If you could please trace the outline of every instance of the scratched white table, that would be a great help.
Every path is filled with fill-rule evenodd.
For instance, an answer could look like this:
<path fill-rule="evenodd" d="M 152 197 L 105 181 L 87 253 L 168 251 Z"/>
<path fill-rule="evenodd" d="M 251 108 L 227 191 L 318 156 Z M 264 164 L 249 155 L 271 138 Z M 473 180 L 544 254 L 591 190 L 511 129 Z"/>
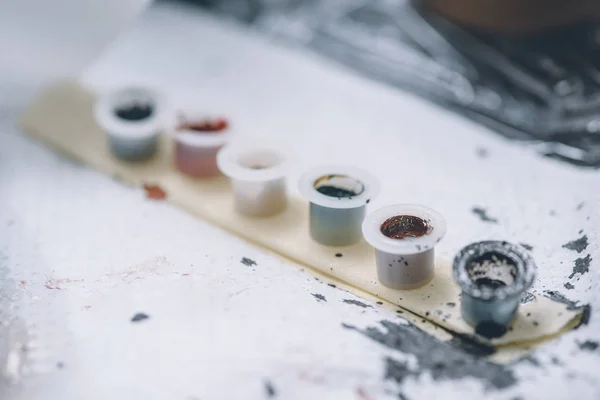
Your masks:
<path fill-rule="evenodd" d="M 600 339 L 598 245 L 600 177 L 597 171 L 587 171 L 543 159 L 524 146 L 503 140 L 485 129 L 411 95 L 373 83 L 304 51 L 285 49 L 231 23 L 215 20 L 199 11 L 180 6 L 155 4 L 81 76 L 82 82 L 99 90 L 133 81 L 152 83 L 181 99 L 203 99 L 198 103 L 226 114 L 239 129 L 239 135 L 278 143 L 292 152 L 295 163 L 290 186 L 304 169 L 319 162 L 355 163 L 367 167 L 382 180 L 384 188 L 374 207 L 396 202 L 419 202 L 436 208 L 447 217 L 450 232 L 439 247 L 440 255 L 449 259 L 462 246 L 474 240 L 500 238 L 531 245 L 540 270 L 533 294 L 555 289 L 572 300 L 592 304 L 590 323 L 538 348 L 532 357 L 505 368 L 466 358 L 476 369 L 451 362 L 463 353 L 447 345 L 437 346 L 395 314 L 372 303 L 356 304 L 357 297 L 330 286 L 231 235 L 162 202 L 147 200 L 140 190 L 124 186 L 84 166 L 74 164 L 22 134 L 14 125 L 31 92 L 5 68 L 0 79 L 8 93 L 0 104 L 0 311 L 0 399 L 9 399 L 394 399 L 458 398 L 463 399 L 600 399 L 600 349 L 594 349 Z M 561 246 L 585 234 L 590 245 L 580 253 Z M 589 255 L 592 259 L 587 273 L 572 274 L 575 261 Z M 498 223 L 485 222 L 471 211 L 474 206 L 483 207 Z M 131 317 L 144 312 L 150 318 L 132 324 Z M 255 265 L 240 262 L 244 257 L 256 261 Z"/>

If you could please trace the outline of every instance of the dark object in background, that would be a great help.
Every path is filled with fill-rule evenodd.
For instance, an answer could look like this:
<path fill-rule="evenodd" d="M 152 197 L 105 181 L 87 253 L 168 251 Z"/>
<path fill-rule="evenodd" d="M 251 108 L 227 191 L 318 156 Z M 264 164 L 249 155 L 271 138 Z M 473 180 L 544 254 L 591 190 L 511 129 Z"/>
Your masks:
<path fill-rule="evenodd" d="M 221 15 L 231 17 L 271 36 L 305 46 L 321 54 L 336 60 L 364 75 L 416 93 L 491 128 L 508 138 L 528 142 L 541 154 L 579 166 L 600 168 L 600 27 L 591 24 L 558 29 L 542 35 L 514 38 L 482 33 L 456 26 L 442 17 L 419 10 L 407 0 L 367 0 L 352 3 L 345 0 L 186 0 Z"/>

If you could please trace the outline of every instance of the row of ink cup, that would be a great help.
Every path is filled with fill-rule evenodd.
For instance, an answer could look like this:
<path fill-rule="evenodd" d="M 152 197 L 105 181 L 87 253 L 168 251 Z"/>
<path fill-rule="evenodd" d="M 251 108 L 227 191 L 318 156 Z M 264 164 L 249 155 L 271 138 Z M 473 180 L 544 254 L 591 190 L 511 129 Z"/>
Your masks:
<path fill-rule="evenodd" d="M 393 289 L 406 290 L 418 288 L 430 282 L 434 274 L 434 247 L 446 234 L 446 221 L 437 211 L 420 205 L 400 204 L 385 207 L 366 215 L 367 204 L 376 197 L 379 191 L 379 184 L 376 178 L 364 170 L 348 166 L 319 166 L 304 173 L 300 181 L 300 192 L 309 202 L 309 229 L 312 240 L 326 246 L 348 246 L 364 240 L 375 249 L 378 280 L 385 286 Z M 171 131 L 174 142 L 174 164 L 181 173 L 196 178 L 207 178 L 223 174 L 231 179 L 236 208 L 239 213 L 254 217 L 268 217 L 283 212 L 287 206 L 286 180 L 287 166 L 285 157 L 277 150 L 259 147 L 249 148 L 230 144 L 227 120 L 188 120 L 181 116 L 179 121 Z M 501 241 L 484 241 L 470 244 L 458 253 L 453 262 L 453 277 L 462 290 L 461 307 L 463 317 L 470 325 L 493 324 L 506 327 L 514 319 L 523 293 L 532 285 L 536 271 L 535 263 L 525 249 L 520 246 Z M 118 159 L 131 162 L 152 158 L 158 149 L 161 134 L 165 129 L 168 111 L 164 97 L 155 91 L 145 88 L 125 88 L 100 97 L 95 108 L 96 120 L 106 133 L 112 154 Z"/>

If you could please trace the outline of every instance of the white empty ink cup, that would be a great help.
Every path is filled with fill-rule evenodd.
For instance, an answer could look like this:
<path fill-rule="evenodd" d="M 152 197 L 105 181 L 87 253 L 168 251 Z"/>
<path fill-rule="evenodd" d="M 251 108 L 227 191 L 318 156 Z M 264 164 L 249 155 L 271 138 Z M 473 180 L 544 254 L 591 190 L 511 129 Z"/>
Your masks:
<path fill-rule="evenodd" d="M 229 141 L 230 135 L 228 131 L 227 123 L 222 120 L 199 120 L 199 122 L 188 122 L 180 123 L 175 129 L 173 133 L 174 144 L 174 159 L 176 168 L 183 174 L 196 178 L 207 178 L 220 175 L 220 171 L 217 165 L 217 154 L 222 147 Z M 202 127 L 207 124 L 217 124 L 223 121 L 224 127 L 221 129 L 206 129 Z"/>
<path fill-rule="evenodd" d="M 311 238 L 321 244 L 329 246 L 344 246 L 354 244 L 361 240 L 361 225 L 366 213 L 366 205 L 377 196 L 379 189 L 379 184 L 376 178 L 364 170 L 349 166 L 319 166 L 307 171 L 300 179 L 300 190 L 303 196 L 310 202 L 309 215 L 309 230 Z"/>
<path fill-rule="evenodd" d="M 285 176 L 287 168 L 286 158 L 277 150 L 259 147 L 255 148 L 247 147 L 226 146 L 217 154 L 217 163 L 221 172 L 231 179 L 234 195 L 234 201 L 237 211 L 244 215 L 262 217 L 278 214 L 286 209 L 288 201 Z"/>
<path fill-rule="evenodd" d="M 442 215 L 432 209 L 419 205 L 402 204 L 384 207 L 368 215 L 362 224 L 362 230 L 365 240 L 375 249 L 378 278 L 383 285 L 395 289 L 413 289 L 424 285 L 432 279 L 434 274 L 434 246 L 444 237 L 446 230 L 446 223 Z"/>
<path fill-rule="evenodd" d="M 158 148 L 160 133 L 164 130 L 166 105 L 162 95 L 152 89 L 139 87 L 132 87 L 119 90 L 101 96 L 96 103 L 94 112 L 96 121 L 101 128 L 107 133 L 111 153 L 119 159 L 127 161 L 139 161 L 147 159 L 153 156 Z"/>

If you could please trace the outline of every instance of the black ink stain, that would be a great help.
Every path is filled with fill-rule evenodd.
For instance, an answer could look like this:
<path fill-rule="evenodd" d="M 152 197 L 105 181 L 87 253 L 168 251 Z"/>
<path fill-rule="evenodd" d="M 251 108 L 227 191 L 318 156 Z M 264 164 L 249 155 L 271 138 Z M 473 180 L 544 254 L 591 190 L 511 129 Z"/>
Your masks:
<path fill-rule="evenodd" d="M 377 301 L 376 304 L 381 305 L 383 305 L 383 302 L 379 301 Z"/>
<path fill-rule="evenodd" d="M 522 247 L 529 251 L 532 251 L 533 250 L 533 246 L 530 245 L 525 243 L 519 243 Z"/>
<path fill-rule="evenodd" d="M 498 220 L 488 215 L 487 210 L 481 207 L 473 207 L 471 211 L 476 215 L 478 216 L 481 221 L 485 222 L 494 223 L 494 224 L 498 223 Z"/>
<path fill-rule="evenodd" d="M 588 246 L 588 239 L 587 235 L 585 235 L 580 238 L 567 243 L 562 246 L 562 247 L 576 252 L 579 253 L 583 252 Z"/>
<path fill-rule="evenodd" d="M 535 300 L 535 295 L 529 292 L 524 292 L 521 297 L 520 302 L 522 304 L 526 304 L 534 300 Z"/>
<path fill-rule="evenodd" d="M 358 306 L 362 308 L 372 308 L 372 306 L 357 300 L 349 299 L 344 299 L 343 302 L 347 304 L 350 304 Z"/>
<path fill-rule="evenodd" d="M 335 284 L 330 283 L 327 285 L 333 288 L 336 288 L 337 286 Z"/>
<path fill-rule="evenodd" d="M 343 257 L 343 254 L 341 253 L 336 253 L 335 256 L 339 258 Z"/>
<path fill-rule="evenodd" d="M 321 294 L 316 293 L 312 293 L 312 295 L 316 300 L 320 302 L 321 301 L 327 301 L 325 297 Z"/>
<path fill-rule="evenodd" d="M 252 266 L 256 266 L 257 264 L 255 261 L 249 258 L 245 257 L 243 257 L 240 262 L 245 265 L 250 267 Z"/>
<path fill-rule="evenodd" d="M 585 258 L 579 258 L 575 260 L 575 265 L 573 268 L 571 275 L 569 275 L 569 279 L 573 278 L 576 274 L 580 274 L 582 275 L 588 272 L 589 272 L 589 267 L 592 260 L 592 259 L 589 253 Z"/>
<path fill-rule="evenodd" d="M 579 348 L 582 350 L 590 351 L 594 351 L 597 350 L 600 345 L 598 342 L 589 340 L 584 341 L 586 342 L 578 343 L 580 342 L 577 343 Z"/>
<path fill-rule="evenodd" d="M 568 282 L 563 285 L 566 289 L 570 290 L 574 289 L 574 286 L 570 283 Z"/>
<path fill-rule="evenodd" d="M 274 387 L 274 386 L 270 380 L 265 380 L 264 382 L 264 386 L 267 397 L 271 398 L 276 396 L 277 393 Z"/>
<path fill-rule="evenodd" d="M 576 329 L 583 325 L 587 325 L 591 317 L 592 308 L 590 304 L 580 305 L 574 301 L 570 300 L 565 296 L 558 291 L 550 290 L 546 290 L 544 293 L 546 297 L 550 298 L 552 300 L 566 305 L 568 310 L 581 312 L 581 316 L 580 320 L 578 324 L 575 328 Z"/>
<path fill-rule="evenodd" d="M 465 347 L 458 347 L 452 342 L 440 342 L 412 325 L 396 324 L 386 320 L 379 322 L 386 330 L 375 327 L 369 327 L 361 329 L 351 325 L 343 324 L 344 328 L 356 331 L 388 348 L 394 349 L 406 354 L 413 354 L 418 360 L 418 367 L 411 367 L 407 362 L 394 359 L 390 357 L 385 357 L 385 378 L 401 384 L 406 378 L 413 377 L 417 378 L 423 374 L 429 373 L 434 380 L 443 379 L 458 380 L 467 377 L 471 377 L 481 380 L 488 389 L 506 389 L 517 383 L 517 379 L 507 367 L 489 362 L 483 357 L 478 347 L 475 354 L 467 351 Z"/>
<path fill-rule="evenodd" d="M 507 327 L 503 325 L 496 323 L 492 321 L 485 321 L 480 323 L 476 326 L 475 331 L 478 335 L 491 339 L 491 338 L 495 338 L 502 337 L 507 331 Z"/>
<path fill-rule="evenodd" d="M 150 316 L 144 313 L 137 313 L 131 318 L 131 322 L 139 322 L 150 318 Z"/>
<path fill-rule="evenodd" d="M 476 149 L 476 153 L 477 157 L 484 159 L 488 157 L 489 155 L 489 150 L 483 147 L 477 147 Z"/>

